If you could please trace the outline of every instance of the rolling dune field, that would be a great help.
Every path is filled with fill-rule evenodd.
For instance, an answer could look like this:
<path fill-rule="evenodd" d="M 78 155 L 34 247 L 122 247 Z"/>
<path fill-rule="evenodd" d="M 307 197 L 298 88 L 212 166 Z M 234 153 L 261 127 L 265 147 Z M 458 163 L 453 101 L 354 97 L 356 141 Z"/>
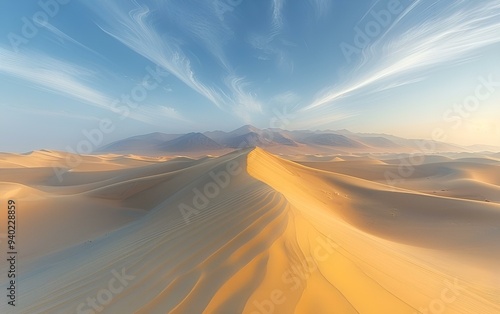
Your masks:
<path fill-rule="evenodd" d="M 399 313 L 500 313 L 500 165 L 497 155 L 460 156 L 446 155 L 427 156 L 392 183 L 387 180 L 387 173 L 400 173 L 400 158 L 383 155 L 334 156 L 278 156 L 260 148 L 250 148 L 215 157 L 152 157 L 110 154 L 82 156 L 71 167 L 67 161 L 77 156 L 54 151 L 38 151 L 28 154 L 0 154 L 0 195 L 16 201 L 18 227 L 18 300 L 15 313 L 247 313 L 251 314 L 290 313 Z M 2 302 L 0 313 L 10 313 L 10 308 Z M 0 286 L 3 291 L 9 287 L 3 276 Z M 5 231 L 6 219 L 2 214 L 0 224 Z M 1 273 L 7 272 L 7 263 L 1 263 Z M 54 170 L 53 165 L 66 165 Z"/>

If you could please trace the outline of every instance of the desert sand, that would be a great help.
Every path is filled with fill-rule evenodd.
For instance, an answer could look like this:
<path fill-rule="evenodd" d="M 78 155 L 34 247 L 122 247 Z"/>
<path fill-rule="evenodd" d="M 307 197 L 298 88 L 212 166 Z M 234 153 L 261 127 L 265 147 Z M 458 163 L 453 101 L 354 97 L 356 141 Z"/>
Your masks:
<path fill-rule="evenodd" d="M 497 155 L 449 154 L 427 156 L 391 185 L 386 173 L 399 173 L 402 156 L 381 154 L 277 156 L 257 147 L 236 151 L 219 157 L 152 157 L 110 154 L 82 156 L 80 161 L 69 166 L 70 154 L 53 151 L 39 151 L 28 154 L 0 154 L 0 198 L 5 205 L 7 199 L 16 199 L 18 220 L 18 303 L 14 311 L 2 301 L 0 313 L 252 313 L 374 313 L 410 314 L 415 313 L 500 313 L 500 161 Z M 3 247 L 5 236 L 6 214 L 0 216 Z M 0 281 L 2 292 L 7 290 L 6 275 Z M 0 273 L 6 274 L 7 263 L 1 263 Z M 53 165 L 63 165 L 56 176 Z"/>

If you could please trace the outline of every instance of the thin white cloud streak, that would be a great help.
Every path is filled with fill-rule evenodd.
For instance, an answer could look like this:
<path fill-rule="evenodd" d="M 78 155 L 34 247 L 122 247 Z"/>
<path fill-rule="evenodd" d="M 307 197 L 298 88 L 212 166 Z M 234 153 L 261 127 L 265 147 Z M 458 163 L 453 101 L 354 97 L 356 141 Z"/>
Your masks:
<path fill-rule="evenodd" d="M 226 19 L 221 21 L 220 12 L 217 12 L 218 8 L 212 1 L 201 2 L 197 4 L 197 9 L 194 11 L 189 1 L 184 2 L 170 3 L 167 9 L 161 11 L 170 22 L 176 24 L 180 30 L 193 39 L 193 41 L 207 49 L 221 66 L 230 73 L 231 67 L 224 50 L 224 43 L 233 36 L 233 32 L 230 27 L 226 25 Z M 225 14 L 230 14 L 231 11 Z"/>
<path fill-rule="evenodd" d="M 285 2 L 285 0 L 273 0 L 273 7 L 272 20 L 273 28 L 277 30 L 280 29 L 283 25 L 283 17 L 282 12 Z"/>
<path fill-rule="evenodd" d="M 268 32 L 262 35 L 254 33 L 247 37 L 247 41 L 252 48 L 262 53 L 256 57 L 260 60 L 266 61 L 274 59 L 279 69 L 290 74 L 294 72 L 294 62 L 289 56 L 284 46 L 292 46 L 295 45 L 283 39 L 281 35 L 285 21 L 283 10 L 287 0 L 273 0 L 271 10 L 272 8 L 271 19 L 271 26 Z"/>
<path fill-rule="evenodd" d="M 248 37 L 247 41 L 253 49 L 260 51 L 262 53 L 256 58 L 266 61 L 271 60 L 275 60 L 278 68 L 290 74 L 293 73 L 294 67 L 294 63 L 292 59 L 287 56 L 286 50 L 281 48 L 281 46 L 289 46 L 294 45 L 282 40 L 275 40 L 275 38 L 278 34 L 278 31 L 272 30 L 269 35 L 263 35 L 253 34 Z"/>
<path fill-rule="evenodd" d="M 248 123 L 252 121 L 252 116 L 256 114 L 263 114 L 263 109 L 262 104 L 256 99 L 256 95 L 254 95 L 246 91 L 245 88 L 249 86 L 249 83 L 245 81 L 245 77 L 239 77 L 235 75 L 230 75 L 225 78 L 225 83 L 232 94 L 232 98 L 234 102 L 233 109 L 233 113 L 234 113 Z"/>
<path fill-rule="evenodd" d="M 380 1 L 381 0 L 375 0 L 374 2 L 365 13 L 359 20 L 357 24 L 358 25 L 362 23 L 364 19 L 369 15 L 367 14 L 370 14 L 374 8 Z"/>
<path fill-rule="evenodd" d="M 488 45 L 500 42 L 500 4 L 496 1 L 480 2 L 474 7 L 463 10 L 456 5 L 452 5 L 448 8 L 449 16 L 444 18 L 436 18 L 422 23 L 407 30 L 392 40 L 381 43 L 377 42 L 366 49 L 371 49 L 375 46 L 379 47 L 368 62 L 363 62 L 371 68 L 355 68 L 353 73 L 362 73 L 346 84 L 333 87 L 328 92 L 318 96 L 310 105 L 301 110 L 304 111 L 327 105 L 346 97 L 360 92 L 373 84 L 389 79 L 394 79 L 407 75 L 414 75 L 423 70 L 457 61 Z M 414 19 L 419 20 L 417 15 Z"/>
<path fill-rule="evenodd" d="M 136 112 L 136 114 L 144 119 L 151 121 L 151 124 L 161 125 L 167 119 L 176 120 L 185 123 L 191 123 L 191 121 L 182 116 L 182 114 L 173 107 L 158 105 L 152 106 L 142 106 L 140 111 Z"/>
<path fill-rule="evenodd" d="M 349 112 L 338 108 L 335 110 L 329 110 L 326 112 L 322 112 L 290 113 L 291 119 L 287 119 L 291 122 L 287 125 L 287 129 L 306 129 L 311 130 L 320 129 L 324 127 L 331 127 L 332 123 L 354 117 L 359 114 L 356 112 Z"/>
<path fill-rule="evenodd" d="M 95 80 L 96 73 L 80 66 L 65 62 L 40 54 L 35 53 L 27 54 L 15 53 L 10 50 L 0 47 L 0 73 L 21 79 L 32 84 L 32 86 L 65 97 L 108 111 L 117 113 L 113 105 L 116 99 L 93 88 L 87 85 L 87 82 Z M 154 120 L 159 117 L 169 117 L 175 119 L 183 119 L 177 112 L 165 110 L 162 106 L 142 106 L 138 108 L 130 111 L 129 118 L 149 124 L 159 124 L 160 122 Z"/>
<path fill-rule="evenodd" d="M 15 53 L 7 49 L 0 47 L 0 72 L 28 81 L 39 87 L 57 94 L 72 98 L 97 107 L 110 110 L 111 99 L 105 95 L 89 87 L 80 81 L 83 78 L 93 77 L 93 73 L 87 69 L 46 56 L 38 54 L 25 55 L 19 53 Z"/>
<path fill-rule="evenodd" d="M 334 1 L 328 0 L 309 0 L 309 2 L 313 7 L 315 11 L 316 18 L 321 18 L 327 15 L 333 2 Z"/>
<path fill-rule="evenodd" d="M 410 79 L 397 81 L 391 82 L 387 84 L 380 87 L 375 88 L 374 92 L 379 92 L 407 85 L 420 82 L 425 80 L 428 77 L 418 77 L 416 78 Z"/>
<path fill-rule="evenodd" d="M 189 120 L 188 120 L 181 115 L 175 108 L 171 107 L 164 106 L 160 106 L 159 111 L 162 112 L 164 116 L 177 120 L 185 122 L 189 122 Z"/>
<path fill-rule="evenodd" d="M 272 29 L 271 36 L 274 37 L 278 33 L 279 33 L 284 25 L 284 12 L 283 14 L 284 7 L 287 3 L 287 0 L 273 0 L 272 5 Z M 329 13 L 332 2 L 331 0 L 308 0 L 309 5 L 314 11 L 315 18 L 319 19 L 325 16 Z M 290 5 L 294 5 L 294 1 L 291 1 Z"/>
<path fill-rule="evenodd" d="M 300 113 L 301 99 L 299 95 L 292 91 L 285 91 L 271 98 L 269 102 L 274 107 L 271 111 L 273 116 L 279 123 L 281 128 L 290 129 L 310 129 L 308 130 L 320 129 L 324 127 L 331 127 L 332 123 L 357 116 L 360 113 L 351 110 L 347 110 L 344 106 L 326 107 L 318 108 L 319 109 Z"/>
<path fill-rule="evenodd" d="M 413 11 L 415 11 L 418 6 L 422 4 L 423 4 L 422 0 L 414 0 L 408 7 L 404 8 L 403 12 L 397 15 L 395 19 L 391 24 L 380 36 L 376 42 L 378 42 L 382 41 L 387 34 L 395 27 L 409 14 Z M 436 3 L 431 4 L 431 6 L 437 5 L 436 4 Z"/>
<path fill-rule="evenodd" d="M 384 41 L 386 35 L 392 30 L 399 25 L 407 15 L 416 10 L 419 5 L 423 3 L 422 0 L 413 0 L 408 6 L 403 8 L 403 12 L 400 13 L 396 16 L 394 21 L 390 24 L 388 28 L 384 30 L 382 34 L 377 37 L 374 42 L 362 51 L 363 58 L 357 67 L 358 70 L 362 70 L 363 65 L 364 66 L 373 59 L 377 57 L 376 54 L 378 50 L 383 49 Z M 373 7 L 377 4 L 375 3 L 365 15 L 369 14 L 373 9 Z M 437 4 L 434 3 L 429 6 L 433 6 Z"/>
<path fill-rule="evenodd" d="M 154 63 L 162 67 L 171 73 L 185 84 L 208 99 L 219 108 L 222 108 L 222 101 L 220 96 L 214 89 L 204 85 L 195 75 L 189 60 L 175 40 L 171 39 L 167 40 L 166 35 L 162 37 L 156 30 L 149 19 L 150 15 L 150 10 L 146 7 L 142 7 L 135 3 L 135 8 L 129 12 L 122 7 L 109 2 L 94 2 L 91 7 L 100 14 L 105 14 L 102 19 L 106 25 L 100 26 L 102 30 L 132 50 Z"/>
<path fill-rule="evenodd" d="M 103 56 L 94 50 L 81 43 L 65 33 L 53 25 L 48 22 L 46 22 L 42 24 L 36 23 L 38 24 L 46 29 L 58 38 L 62 40 L 65 40 L 70 42 L 94 54 L 102 58 L 104 58 Z"/>
<path fill-rule="evenodd" d="M 298 94 L 291 90 L 289 90 L 276 95 L 271 98 L 270 103 L 278 105 L 292 105 L 290 104 L 296 105 L 300 101 L 300 97 Z"/>

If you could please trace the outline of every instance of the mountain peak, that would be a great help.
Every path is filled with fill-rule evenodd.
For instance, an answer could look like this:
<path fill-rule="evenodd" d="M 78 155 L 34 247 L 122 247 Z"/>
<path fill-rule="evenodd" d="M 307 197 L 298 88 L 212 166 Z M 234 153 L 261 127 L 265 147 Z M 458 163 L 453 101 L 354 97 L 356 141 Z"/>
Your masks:
<path fill-rule="evenodd" d="M 260 129 L 248 124 L 249 125 L 245 125 L 230 132 L 229 133 L 229 134 L 236 135 L 243 135 L 249 133 L 257 133 L 257 134 L 261 133 L 261 131 Z"/>
<path fill-rule="evenodd" d="M 183 151 L 206 150 L 214 150 L 223 148 L 223 146 L 201 133 L 197 132 L 193 132 L 180 136 L 180 137 L 167 142 L 161 145 L 161 149 L 169 151 L 175 151 L 179 152 Z"/>

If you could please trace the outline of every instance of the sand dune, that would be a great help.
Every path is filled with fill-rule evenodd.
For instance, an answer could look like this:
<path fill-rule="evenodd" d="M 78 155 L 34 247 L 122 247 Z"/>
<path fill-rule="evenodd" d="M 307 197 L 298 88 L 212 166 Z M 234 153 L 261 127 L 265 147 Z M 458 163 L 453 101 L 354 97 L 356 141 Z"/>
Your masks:
<path fill-rule="evenodd" d="M 285 159 L 258 148 L 238 151 L 214 158 L 156 157 L 108 155 L 83 156 L 82 163 L 66 169 L 59 180 L 51 167 L 72 156 L 58 152 L 42 151 L 26 155 L 0 154 L 0 194 L 18 201 L 19 284 L 17 313 L 287 313 L 500 313 L 500 307 L 500 197 L 499 165 L 487 157 L 435 156 L 414 167 L 413 172 L 396 185 L 388 185 L 385 178 L 386 171 L 398 171 L 397 159 L 369 156 L 289 156 Z M 9 313 L 10 309 L 2 302 L 0 312 Z M 0 287 L 6 290 L 7 282 L 1 277 Z M 0 272 L 5 273 L 7 266 L 2 262 Z M 4 230 L 6 216 L 2 215 L 1 225 Z"/>

